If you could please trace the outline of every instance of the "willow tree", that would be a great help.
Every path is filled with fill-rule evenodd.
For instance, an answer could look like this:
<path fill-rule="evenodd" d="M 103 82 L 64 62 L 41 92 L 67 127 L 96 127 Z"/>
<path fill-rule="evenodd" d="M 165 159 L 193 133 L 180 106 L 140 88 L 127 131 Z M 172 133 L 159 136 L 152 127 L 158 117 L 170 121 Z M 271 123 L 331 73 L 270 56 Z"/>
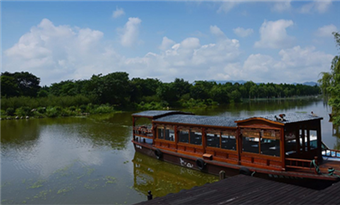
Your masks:
<path fill-rule="evenodd" d="M 324 95 L 328 100 L 329 105 L 332 107 L 333 123 L 339 125 L 340 125 L 340 56 L 335 56 L 332 61 L 330 70 L 332 71 L 328 72 L 324 72 L 320 74 L 322 74 L 322 78 L 317 81 L 321 84 L 320 85 L 321 89 Z M 337 47 L 339 47 L 340 49 L 340 33 L 338 32 L 333 32 L 334 37 L 336 41 Z"/>

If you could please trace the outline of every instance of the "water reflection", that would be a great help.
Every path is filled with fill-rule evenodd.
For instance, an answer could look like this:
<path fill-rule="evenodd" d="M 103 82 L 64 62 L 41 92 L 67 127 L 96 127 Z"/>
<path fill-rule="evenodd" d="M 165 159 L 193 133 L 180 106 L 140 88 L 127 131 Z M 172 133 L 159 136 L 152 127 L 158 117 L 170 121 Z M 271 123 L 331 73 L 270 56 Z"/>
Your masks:
<path fill-rule="evenodd" d="M 72 203 L 76 200 L 81 201 L 80 198 L 88 198 L 83 196 L 84 192 L 91 190 L 90 199 L 83 201 L 95 204 L 109 202 L 108 198 L 113 196 L 112 192 L 106 193 L 108 182 L 114 189 L 115 179 L 128 182 L 132 174 L 127 171 L 128 162 L 132 159 L 134 151 L 129 143 L 131 139 L 131 127 L 127 125 L 131 114 L 114 116 L 92 116 L 88 118 L 74 118 L 38 119 L 5 121 L 1 121 L 1 193 L 2 203 L 16 204 L 23 203 L 43 204 L 50 203 Z M 95 198 L 100 195 L 106 195 L 101 201 Z M 92 190 L 102 189 L 100 194 Z M 115 197 L 123 196 L 121 192 L 114 191 L 119 194 Z M 118 119 L 122 119 L 123 123 L 119 124 Z M 123 189 L 127 193 L 128 185 Z M 115 200 L 121 204 L 125 201 Z M 70 192 L 74 195 L 66 197 Z"/>
<path fill-rule="evenodd" d="M 129 204 L 136 203 L 146 199 L 147 191 L 151 190 L 154 196 L 163 196 L 169 193 L 175 193 L 183 189 L 187 189 L 217 180 L 217 177 L 163 162 L 135 152 L 131 143 L 132 135 L 132 123 L 131 112 L 103 115 L 92 115 L 86 118 L 78 118 L 74 117 L 66 118 L 1 121 L 1 192 L 2 204 L 19 204 L 23 203 L 38 204 L 50 204 L 54 203 L 63 204 L 106 204 L 110 203 Z M 334 127 L 329 121 L 330 108 L 321 101 L 314 101 L 310 100 L 304 101 L 259 101 L 204 109 L 186 110 L 202 115 L 243 116 L 264 115 L 273 113 L 298 112 L 313 112 L 322 117 L 322 133 L 324 142 L 331 148 L 340 148 L 340 127 Z"/>
<path fill-rule="evenodd" d="M 155 159 L 137 152 L 136 152 L 132 161 L 133 161 L 134 184 L 133 187 L 137 190 L 141 191 L 146 197 L 148 190 L 151 190 L 154 197 L 164 196 L 170 193 L 176 193 L 184 189 L 189 189 L 195 186 L 199 186 L 208 183 L 213 182 L 218 180 L 218 177 L 212 175 L 201 173 L 201 172 L 183 167 L 172 165 L 168 163 L 161 161 Z"/>
<path fill-rule="evenodd" d="M 1 148 L 5 150 L 8 146 L 2 146 L 5 145 L 9 145 L 9 148 L 13 146 L 17 149 L 24 149 L 27 151 L 31 149 L 36 143 L 39 137 L 40 133 L 39 125 L 40 121 L 38 120 L 14 120 L 10 121 L 2 121 L 1 124 Z"/>

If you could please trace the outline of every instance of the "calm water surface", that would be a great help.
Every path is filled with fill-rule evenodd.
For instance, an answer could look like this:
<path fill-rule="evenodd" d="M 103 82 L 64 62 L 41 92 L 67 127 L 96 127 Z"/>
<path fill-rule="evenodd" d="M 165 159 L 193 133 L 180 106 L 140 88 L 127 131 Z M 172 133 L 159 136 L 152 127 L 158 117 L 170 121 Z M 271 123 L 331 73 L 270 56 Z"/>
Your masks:
<path fill-rule="evenodd" d="M 12 121 L 1 121 L 1 204 L 131 204 L 146 200 L 147 191 L 151 189 L 154 196 L 163 196 L 169 193 L 174 193 L 210 182 L 218 180 L 216 176 L 211 175 L 166 163 L 135 152 L 131 143 L 132 133 L 131 112 L 117 114 L 94 116 L 82 118 L 36 119 Z M 340 148 L 339 135 L 328 120 L 328 115 L 330 108 L 318 100 L 299 100 L 297 101 L 278 101 L 249 103 L 215 108 L 195 110 L 185 110 L 204 115 L 239 116 L 239 117 L 294 112 L 313 112 L 323 117 L 322 126 L 323 141 L 331 148 Z"/>

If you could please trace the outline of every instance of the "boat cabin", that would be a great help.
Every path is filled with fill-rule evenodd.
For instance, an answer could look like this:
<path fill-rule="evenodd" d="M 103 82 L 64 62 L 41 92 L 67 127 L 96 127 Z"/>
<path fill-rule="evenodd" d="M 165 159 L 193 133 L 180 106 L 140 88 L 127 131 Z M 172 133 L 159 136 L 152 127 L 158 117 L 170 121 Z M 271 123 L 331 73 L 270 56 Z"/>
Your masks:
<path fill-rule="evenodd" d="M 144 146 L 154 150 L 159 149 L 174 153 L 183 154 L 180 156 L 189 156 L 198 158 L 202 158 L 206 161 L 212 161 L 221 162 L 233 165 L 241 165 L 247 167 L 253 167 L 261 169 L 283 171 L 287 169 L 297 169 L 310 168 L 310 163 L 312 159 L 321 163 L 322 159 L 321 127 L 320 122 L 323 118 L 311 114 L 303 113 L 292 113 L 244 118 L 215 116 L 202 116 L 184 112 L 166 110 L 168 111 L 146 111 L 133 114 L 133 142 L 139 146 Z M 144 121 L 141 119 L 148 119 L 149 121 Z"/>

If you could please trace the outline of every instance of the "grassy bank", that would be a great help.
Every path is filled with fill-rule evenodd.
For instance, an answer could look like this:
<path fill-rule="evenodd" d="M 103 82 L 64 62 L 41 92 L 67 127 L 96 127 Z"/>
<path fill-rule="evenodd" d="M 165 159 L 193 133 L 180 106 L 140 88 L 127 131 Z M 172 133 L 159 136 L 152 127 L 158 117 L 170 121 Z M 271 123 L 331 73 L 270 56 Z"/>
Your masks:
<path fill-rule="evenodd" d="M 1 109 L 1 119 L 26 119 L 31 117 L 38 118 L 47 118 L 45 117 L 52 118 L 57 117 L 80 116 L 86 116 L 90 114 L 100 114 L 117 112 L 114 107 L 107 104 L 101 105 L 94 105 L 90 103 L 86 105 L 76 106 L 65 107 L 57 106 L 53 106 L 43 107 L 31 108 L 27 106 L 23 107 L 20 107 L 16 109 L 10 107 L 5 110 Z"/>

